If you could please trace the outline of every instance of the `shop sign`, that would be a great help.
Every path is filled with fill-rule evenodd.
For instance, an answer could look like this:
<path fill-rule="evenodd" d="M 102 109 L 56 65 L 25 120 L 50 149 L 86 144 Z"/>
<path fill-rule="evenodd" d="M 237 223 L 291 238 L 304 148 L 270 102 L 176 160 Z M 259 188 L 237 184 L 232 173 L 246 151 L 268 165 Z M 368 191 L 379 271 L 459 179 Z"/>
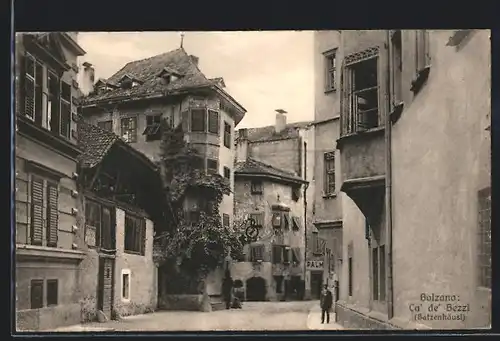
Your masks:
<path fill-rule="evenodd" d="M 323 270 L 323 265 L 324 261 L 322 260 L 310 260 L 306 262 L 306 268 L 309 270 Z"/>

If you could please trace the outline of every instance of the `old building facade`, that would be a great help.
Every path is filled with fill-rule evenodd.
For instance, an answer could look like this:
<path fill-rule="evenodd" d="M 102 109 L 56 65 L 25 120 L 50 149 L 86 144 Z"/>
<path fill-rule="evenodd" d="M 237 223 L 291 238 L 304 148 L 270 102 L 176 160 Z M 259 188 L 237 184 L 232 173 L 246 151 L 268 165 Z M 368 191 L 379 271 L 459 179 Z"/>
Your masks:
<path fill-rule="evenodd" d="M 113 133 L 82 121 L 78 125 L 79 145 L 82 151 L 79 161 L 80 173 L 79 190 L 82 194 L 80 203 L 84 227 L 80 248 L 86 252 L 86 256 L 81 265 L 81 271 L 86 274 L 81 278 L 82 320 L 107 319 L 129 315 L 139 314 L 155 310 L 157 306 L 157 267 L 153 259 L 153 247 L 154 225 L 165 225 L 161 203 L 165 203 L 158 167 L 144 155 L 136 150 Z"/>
<path fill-rule="evenodd" d="M 235 217 L 236 227 L 245 228 L 250 220 L 255 222 L 259 230 L 259 235 L 256 242 L 245 246 L 245 259 L 233 264 L 231 276 L 243 281 L 247 300 L 280 300 L 304 298 L 305 293 L 306 227 L 311 224 L 311 209 L 307 209 L 307 201 L 312 199 L 309 180 L 312 176 L 312 154 L 314 139 L 308 122 L 286 124 L 286 112 L 277 110 L 275 125 L 264 127 L 238 130 L 235 178 Z"/>
<path fill-rule="evenodd" d="M 322 31 L 316 33 L 314 49 L 315 87 L 314 147 L 314 178 L 313 221 L 314 226 L 309 232 L 308 255 L 310 274 L 309 278 L 310 286 L 309 297 L 318 299 L 321 286 L 327 284 L 334 293 L 337 289 L 334 282 L 339 280 L 340 268 L 342 261 L 342 198 L 343 194 L 340 190 L 341 175 L 340 168 L 340 155 L 336 147 L 335 141 L 339 136 L 340 131 L 339 120 L 339 98 L 338 83 L 339 69 L 337 65 L 337 57 L 340 35 L 339 31 Z"/>
<path fill-rule="evenodd" d="M 380 328 L 464 328 L 489 326 L 491 313 L 490 174 L 490 76 L 489 31 L 483 30 L 360 30 L 340 32 L 336 56 L 339 73 L 340 137 L 337 141 L 340 159 L 342 202 L 343 239 L 340 285 L 340 299 L 337 305 L 337 320 L 346 326 Z M 449 300 L 460 296 L 460 302 L 446 303 L 433 320 L 411 308 L 419 304 L 428 310 L 430 295 L 447 295 Z M 456 306 L 466 307 L 462 315 L 452 309 Z M 319 33 L 315 38 L 322 39 L 327 36 Z"/>
<path fill-rule="evenodd" d="M 234 186 L 234 128 L 243 118 L 246 110 L 224 90 L 225 86 L 222 78 L 207 79 L 198 66 L 199 58 L 188 54 L 181 48 L 166 53 L 127 64 L 107 80 L 98 80 L 85 98 L 82 107 L 84 119 L 120 136 L 133 147 L 146 155 L 154 162 L 160 161 L 161 119 L 166 119 L 172 127 L 182 125 L 186 140 L 203 155 L 203 167 L 208 174 L 219 174 L 229 179 L 232 190 Z M 233 194 L 224 196 L 219 210 L 225 223 L 232 224 L 233 210 Z M 210 278 L 207 282 L 209 295 L 221 294 L 217 279 Z M 86 77 L 93 78 L 94 74 L 91 64 L 83 65 Z M 192 211 L 197 205 L 196 200 L 187 200 L 194 206 L 185 208 Z M 90 80 L 81 83 L 93 84 Z"/>
<path fill-rule="evenodd" d="M 82 56 L 85 52 L 78 44 L 76 34 L 59 33 L 16 34 L 15 58 L 16 76 L 15 92 L 16 96 L 15 119 L 16 123 L 15 144 L 15 202 L 16 214 L 15 218 L 16 264 L 15 278 L 16 284 L 16 324 L 18 330 L 30 330 L 49 329 L 62 325 L 80 322 L 79 283 L 82 276 L 79 267 L 86 254 L 78 247 L 80 220 L 78 222 L 77 161 L 80 151 L 77 146 L 76 103 L 78 91 L 76 76 L 78 69 L 76 61 L 78 56 Z"/>

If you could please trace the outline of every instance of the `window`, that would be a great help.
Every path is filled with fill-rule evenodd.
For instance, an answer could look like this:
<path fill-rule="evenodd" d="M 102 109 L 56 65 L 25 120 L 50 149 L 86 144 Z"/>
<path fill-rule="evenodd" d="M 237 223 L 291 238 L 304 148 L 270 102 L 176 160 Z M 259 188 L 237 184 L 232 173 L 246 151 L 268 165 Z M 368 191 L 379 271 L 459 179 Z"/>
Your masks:
<path fill-rule="evenodd" d="M 114 217 L 110 208 L 88 199 L 85 199 L 85 241 L 87 245 L 95 247 L 100 247 L 107 250 L 112 250 L 115 248 L 114 231 Z"/>
<path fill-rule="evenodd" d="M 47 280 L 47 306 L 56 305 L 58 304 L 58 280 L 56 279 L 49 279 L 51 280 Z"/>
<path fill-rule="evenodd" d="M 60 108 L 60 82 L 57 76 L 53 72 L 49 71 L 47 74 L 47 83 L 48 87 L 46 97 L 47 95 L 46 122 L 46 127 L 53 132 L 58 132 L 59 128 L 59 124 L 60 116 L 59 118 Z"/>
<path fill-rule="evenodd" d="M 131 253 L 135 253 L 143 255 L 145 254 L 145 238 L 146 240 L 145 220 L 142 218 L 136 217 L 126 213 L 125 218 L 125 244 L 124 246 L 125 252 Z"/>
<path fill-rule="evenodd" d="M 211 159 L 207 159 L 207 174 L 218 174 L 218 161 L 216 160 Z"/>
<path fill-rule="evenodd" d="M 263 185 L 262 181 L 252 181 L 251 184 L 251 194 L 262 194 L 263 192 Z"/>
<path fill-rule="evenodd" d="M 224 227 L 229 228 L 230 224 L 230 216 L 227 214 L 223 213 L 223 220 L 222 218 L 223 225 Z"/>
<path fill-rule="evenodd" d="M 146 141 L 153 141 L 161 139 L 161 124 L 162 116 L 160 115 L 150 115 L 146 116 L 146 127 L 142 135 L 146 135 Z"/>
<path fill-rule="evenodd" d="M 275 264 L 281 264 L 283 261 L 283 246 L 281 245 L 273 245 L 272 248 L 272 263 Z"/>
<path fill-rule="evenodd" d="M 23 110 L 25 116 L 31 119 L 34 123 L 51 131 L 56 135 L 63 136 L 69 139 L 71 131 L 71 118 L 72 106 L 71 85 L 59 79 L 54 72 L 38 61 L 30 54 L 26 54 L 21 63 L 21 79 L 23 90 L 22 96 L 25 98 L 20 102 L 24 104 Z"/>
<path fill-rule="evenodd" d="M 231 126 L 229 123 L 225 122 L 224 123 L 224 146 L 230 149 L 231 147 Z"/>
<path fill-rule="evenodd" d="M 300 198 L 300 187 L 295 187 L 295 186 L 291 188 L 291 193 L 292 201 L 293 199 L 296 203 Z"/>
<path fill-rule="evenodd" d="M 298 264 L 300 263 L 301 259 L 301 252 L 299 247 L 296 247 L 292 248 L 292 262 Z"/>
<path fill-rule="evenodd" d="M 479 243 L 478 250 L 479 250 L 478 259 L 479 285 L 487 288 L 491 288 L 491 188 L 486 188 L 478 192 L 478 216 L 479 234 L 478 239 Z"/>
<path fill-rule="evenodd" d="M 43 307 L 44 285 L 44 281 L 39 279 L 35 279 L 30 282 L 31 309 L 38 309 Z"/>
<path fill-rule="evenodd" d="M 283 291 L 283 276 L 274 276 L 275 283 L 276 287 L 276 293 L 280 293 L 280 295 Z"/>
<path fill-rule="evenodd" d="M 282 226 L 282 213 L 280 212 L 274 212 L 272 215 L 272 226 L 275 228 L 281 228 Z"/>
<path fill-rule="evenodd" d="M 71 127 L 71 85 L 65 82 L 61 82 L 61 102 L 60 125 L 60 135 L 70 139 Z"/>
<path fill-rule="evenodd" d="M 322 255 L 324 251 L 325 242 L 326 241 L 321 238 L 320 238 L 318 233 L 317 232 L 313 232 L 312 235 L 312 242 L 313 254 L 318 255 Z"/>
<path fill-rule="evenodd" d="M 353 295 L 353 260 L 352 256 L 349 256 L 348 259 L 348 294 L 351 298 Z"/>
<path fill-rule="evenodd" d="M 31 240 L 31 244 L 40 246 L 44 245 L 44 234 L 45 236 L 45 245 L 51 247 L 57 247 L 58 237 L 58 191 L 57 184 L 43 179 L 35 175 L 32 175 L 31 180 L 31 227 L 30 232 Z M 44 198 L 44 193 L 45 181 L 46 183 L 46 194 Z M 46 214 L 45 220 L 43 210 L 45 206 Z"/>
<path fill-rule="evenodd" d="M 379 120 L 379 80 L 383 85 L 383 80 L 379 79 L 378 68 L 378 46 L 364 51 L 347 56 L 344 61 L 345 65 L 341 79 L 341 105 L 342 135 L 365 131 L 365 130 L 377 127 Z"/>
<path fill-rule="evenodd" d="M 133 143 L 137 141 L 137 117 L 130 117 L 126 118 L 122 118 L 121 121 L 121 134 L 122 138 L 125 142 L 132 143 Z"/>
<path fill-rule="evenodd" d="M 205 132 L 206 130 L 206 110 L 204 109 L 191 109 L 191 131 L 194 132 Z"/>
<path fill-rule="evenodd" d="M 258 213 L 251 213 L 250 215 L 250 219 L 252 219 L 256 227 L 260 228 L 264 226 L 264 213 L 260 212 Z"/>
<path fill-rule="evenodd" d="M 331 152 L 324 153 L 324 159 L 325 179 L 324 183 L 325 189 L 324 187 L 325 196 L 331 196 L 335 194 L 335 152 L 333 151 Z"/>
<path fill-rule="evenodd" d="M 411 90 L 415 95 L 419 92 L 426 80 L 428 76 L 430 69 L 430 55 L 428 31 L 426 30 L 415 30 L 415 76 L 412 82 L 411 86 Z"/>
<path fill-rule="evenodd" d="M 218 135 L 219 133 L 220 124 L 219 117 L 219 112 L 218 112 L 214 110 L 208 110 L 208 132 L 213 133 Z"/>
<path fill-rule="evenodd" d="M 290 262 L 290 247 L 286 246 L 283 246 L 283 263 L 285 264 L 289 264 Z"/>
<path fill-rule="evenodd" d="M 336 81 L 335 77 L 336 73 L 336 50 L 332 51 L 330 51 L 324 54 L 325 60 L 325 92 L 327 91 L 331 91 L 336 89 Z"/>
<path fill-rule="evenodd" d="M 392 108 L 401 102 L 402 102 L 402 35 L 401 30 L 393 30 L 391 34 L 392 56 L 391 55 L 392 62 L 391 73 L 392 81 L 391 79 L 392 88 L 391 86 Z"/>
<path fill-rule="evenodd" d="M 130 300 L 130 275 L 131 275 L 129 270 L 122 270 L 122 289 L 121 296 L 122 300 L 126 301 Z"/>
<path fill-rule="evenodd" d="M 372 283 L 373 287 L 372 292 L 374 301 L 385 301 L 385 280 L 385 245 L 381 245 L 378 247 L 374 247 L 372 250 Z"/>
<path fill-rule="evenodd" d="M 264 246 L 262 245 L 255 245 L 250 247 L 250 256 L 251 262 L 263 261 Z"/>
<path fill-rule="evenodd" d="M 231 172 L 229 168 L 228 167 L 224 167 L 224 178 L 228 179 L 229 181 L 231 177 Z"/>
<path fill-rule="evenodd" d="M 292 217 L 292 229 L 296 231 L 300 230 L 300 222 L 299 217 Z"/>
<path fill-rule="evenodd" d="M 112 120 L 108 120 L 106 121 L 101 121 L 96 124 L 102 129 L 111 132 L 113 132 L 113 122 Z"/>

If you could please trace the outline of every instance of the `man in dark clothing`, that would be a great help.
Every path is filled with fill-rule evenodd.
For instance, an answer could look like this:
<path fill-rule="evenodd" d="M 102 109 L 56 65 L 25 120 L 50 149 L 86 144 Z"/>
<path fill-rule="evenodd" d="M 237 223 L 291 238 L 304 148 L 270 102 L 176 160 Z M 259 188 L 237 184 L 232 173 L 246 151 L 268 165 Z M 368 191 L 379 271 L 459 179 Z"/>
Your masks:
<path fill-rule="evenodd" d="M 326 315 L 327 322 L 328 324 L 330 320 L 330 316 L 329 314 L 332 306 L 333 300 L 332 294 L 327 285 L 325 285 L 323 290 L 321 294 L 320 304 L 322 312 L 321 315 L 321 323 L 324 323 L 325 317 L 325 313 Z"/>
<path fill-rule="evenodd" d="M 231 307 L 232 299 L 233 281 L 231 277 L 230 276 L 229 271 L 226 271 L 225 277 L 224 277 L 222 285 L 222 294 L 226 305 L 226 309 L 230 309 Z"/>

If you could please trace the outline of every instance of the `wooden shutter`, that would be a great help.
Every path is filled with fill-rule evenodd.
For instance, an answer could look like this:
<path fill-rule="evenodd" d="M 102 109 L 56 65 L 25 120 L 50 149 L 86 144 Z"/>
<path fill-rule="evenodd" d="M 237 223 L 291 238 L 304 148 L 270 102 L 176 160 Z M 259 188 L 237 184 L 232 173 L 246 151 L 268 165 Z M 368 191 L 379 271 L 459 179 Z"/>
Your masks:
<path fill-rule="evenodd" d="M 208 112 L 209 124 L 209 132 L 217 134 L 219 133 L 219 114 L 218 112 L 213 110 L 209 110 Z"/>
<path fill-rule="evenodd" d="M 58 237 L 58 194 L 57 185 L 50 183 L 47 186 L 47 246 L 53 247 L 57 247 Z"/>
<path fill-rule="evenodd" d="M 381 45 L 383 46 L 379 49 L 377 70 L 378 88 L 378 126 L 385 126 L 385 117 L 389 110 L 389 105 L 388 96 L 390 87 L 389 82 L 390 78 L 388 76 L 387 70 L 389 61 L 388 46 Z"/>
<path fill-rule="evenodd" d="M 16 85 L 16 114 L 23 114 L 25 109 L 25 99 L 26 95 L 25 90 L 25 79 L 26 67 L 25 65 L 26 61 L 26 57 L 23 55 L 21 53 L 17 61 L 19 66 L 19 74 L 20 76 Z"/>
<path fill-rule="evenodd" d="M 25 84 L 24 93 L 24 101 L 25 99 L 24 111 L 25 115 L 33 119 L 35 118 L 35 84 L 34 80 L 28 77 L 24 76 L 24 86 Z"/>
<path fill-rule="evenodd" d="M 141 237 L 140 241 L 141 245 L 141 255 L 145 255 L 146 243 L 146 223 L 145 219 L 140 219 L 139 222 L 140 225 L 139 226 L 141 233 Z"/>
<path fill-rule="evenodd" d="M 34 245 L 42 245 L 43 235 L 43 229 L 44 225 L 43 220 L 43 180 L 34 176 L 33 175 L 31 182 L 31 243 Z"/>

